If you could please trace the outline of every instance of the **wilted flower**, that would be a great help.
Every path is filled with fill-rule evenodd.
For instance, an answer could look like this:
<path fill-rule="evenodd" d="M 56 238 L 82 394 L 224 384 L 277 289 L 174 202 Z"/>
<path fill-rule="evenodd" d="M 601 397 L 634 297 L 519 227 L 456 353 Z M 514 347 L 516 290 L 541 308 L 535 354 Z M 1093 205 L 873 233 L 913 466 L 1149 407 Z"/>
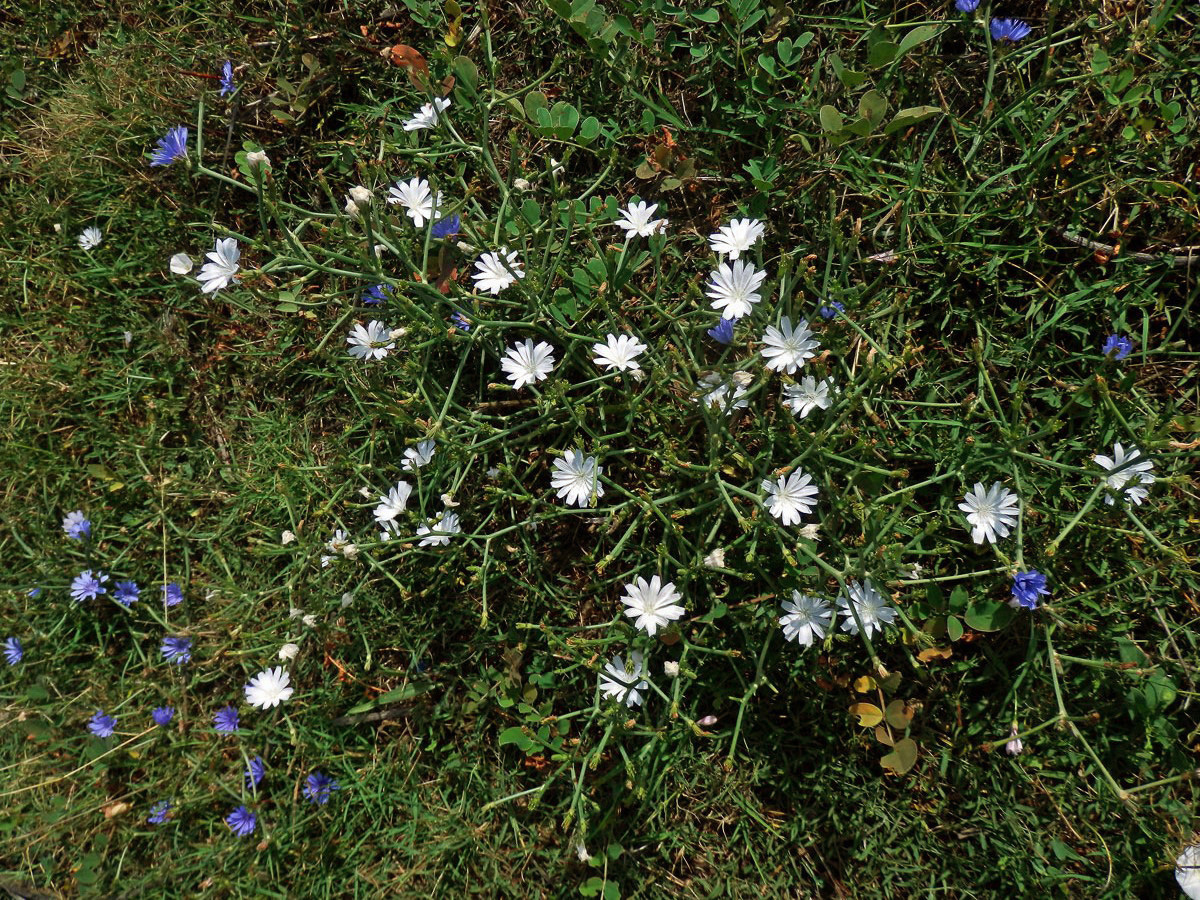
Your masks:
<path fill-rule="evenodd" d="M 668 660 L 664 662 L 664 675 L 668 678 L 673 679 L 678 677 L 680 672 L 680 667 L 677 661 Z"/>
<path fill-rule="evenodd" d="M 186 275 L 192 270 L 194 263 L 188 254 L 181 252 L 172 256 L 169 262 L 169 268 L 172 273 L 178 275 Z"/>
<path fill-rule="evenodd" d="M 1019 502 L 1017 496 L 1002 486 L 1000 482 L 996 482 L 986 491 L 981 483 L 976 483 L 971 491 L 967 493 L 958 508 L 965 513 L 968 523 L 971 527 L 973 540 L 977 545 L 986 541 L 993 543 L 999 538 L 1007 537 L 1012 527 L 1016 524 L 1019 513 Z"/>
<path fill-rule="evenodd" d="M 606 696 L 615 698 L 625 703 L 629 707 L 640 705 L 643 700 L 639 692 L 649 690 L 649 683 L 643 676 L 643 654 L 639 651 L 632 651 L 628 667 L 620 654 L 615 655 L 605 666 L 600 675 L 599 687 L 602 693 Z"/>
<path fill-rule="evenodd" d="M 278 652 L 278 658 L 285 661 L 295 659 L 299 651 L 299 645 L 290 642 L 283 645 Z"/>
<path fill-rule="evenodd" d="M 757 219 L 732 219 L 729 225 L 720 227 L 718 231 L 710 236 L 709 241 L 714 252 L 727 254 L 730 260 L 737 260 L 742 252 L 749 250 L 761 237 L 764 232 L 765 225 Z"/>
<path fill-rule="evenodd" d="M 1148 490 L 1140 485 L 1153 484 L 1157 479 L 1151 472 L 1153 461 L 1141 457 L 1140 449 L 1131 448 L 1127 453 L 1120 442 L 1114 444 L 1113 456 L 1099 455 L 1093 456 L 1093 461 L 1109 472 L 1105 479 L 1109 491 L 1105 497 L 1106 503 L 1112 506 L 1116 501 L 1115 493 L 1139 505 L 1148 497 Z"/>
<path fill-rule="evenodd" d="M 197 278 L 202 287 L 202 293 L 214 293 L 226 287 L 236 279 L 240 260 L 240 252 L 235 238 L 216 239 L 214 250 L 206 254 L 208 261 L 203 265 Z"/>
<path fill-rule="evenodd" d="M 1010 738 L 1005 745 L 1005 751 L 1010 755 L 1019 755 L 1023 749 L 1023 744 L 1018 735 L 1017 725 L 1013 724 L 1010 733 Z"/>
<path fill-rule="evenodd" d="M 89 226 L 82 231 L 78 238 L 79 246 L 85 251 L 90 251 L 100 244 L 102 240 L 102 233 L 99 228 L 93 226 Z"/>
<path fill-rule="evenodd" d="M 713 568 L 725 568 L 725 550 L 722 548 L 716 548 L 704 557 L 703 563 L 706 567 Z"/>
<path fill-rule="evenodd" d="M 180 159 L 186 158 L 189 129 L 184 126 L 178 126 L 169 130 L 165 136 L 157 142 L 158 149 L 153 153 L 150 164 L 152 166 L 166 166 Z"/>
<path fill-rule="evenodd" d="M 517 279 L 525 277 L 525 273 L 521 267 L 516 251 L 510 251 L 503 246 L 498 253 L 494 252 L 485 253 L 475 262 L 476 271 L 472 276 L 478 290 L 496 295 L 513 284 Z"/>
<path fill-rule="evenodd" d="M 253 168 L 262 167 L 271 168 L 271 163 L 269 157 L 264 151 L 259 150 L 247 152 L 246 159 L 247 164 Z"/>
<path fill-rule="evenodd" d="M 522 343 L 515 344 L 507 350 L 506 357 L 501 360 L 501 368 L 516 389 L 546 379 L 554 366 L 553 347 L 545 342 L 540 342 L 535 346 L 531 339 L 527 339 Z"/>
<path fill-rule="evenodd" d="M 552 486 L 560 499 L 565 499 L 567 505 L 576 505 L 582 508 L 590 504 L 593 492 L 597 498 L 603 496 L 604 490 L 598 479 L 603 470 L 597 463 L 597 457 L 585 457 L 582 451 L 566 450 L 563 458 L 552 461 L 554 470 L 551 475 Z"/>
<path fill-rule="evenodd" d="M 838 602 L 844 617 L 841 627 L 843 631 L 852 634 L 859 634 L 859 622 L 869 638 L 884 624 L 892 624 L 896 614 L 870 580 L 866 578 L 861 585 L 856 581 L 849 581 L 846 586 L 846 592 L 839 596 Z M 854 613 L 858 616 L 857 622 Z"/>

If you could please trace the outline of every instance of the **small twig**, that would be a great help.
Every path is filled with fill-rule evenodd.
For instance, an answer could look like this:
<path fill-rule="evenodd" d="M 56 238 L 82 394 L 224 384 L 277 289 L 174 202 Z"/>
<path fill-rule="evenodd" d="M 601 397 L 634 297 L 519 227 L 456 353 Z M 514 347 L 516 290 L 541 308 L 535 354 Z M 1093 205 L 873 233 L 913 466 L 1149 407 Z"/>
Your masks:
<path fill-rule="evenodd" d="M 1064 228 L 1054 227 L 1053 231 L 1067 241 L 1094 251 L 1099 251 L 1111 258 L 1120 257 L 1146 263 L 1168 262 L 1174 267 L 1190 266 L 1194 262 L 1200 264 L 1200 254 L 1197 247 L 1178 247 L 1172 249 L 1188 251 L 1183 254 L 1170 253 L 1156 254 L 1140 252 L 1129 252 L 1122 254 L 1119 246 L 1095 241 L 1073 233 Z"/>
<path fill-rule="evenodd" d="M 332 720 L 331 725 L 354 725 L 400 718 L 409 714 L 415 707 L 411 705 L 398 705 L 356 714 L 352 714 L 341 716 Z"/>

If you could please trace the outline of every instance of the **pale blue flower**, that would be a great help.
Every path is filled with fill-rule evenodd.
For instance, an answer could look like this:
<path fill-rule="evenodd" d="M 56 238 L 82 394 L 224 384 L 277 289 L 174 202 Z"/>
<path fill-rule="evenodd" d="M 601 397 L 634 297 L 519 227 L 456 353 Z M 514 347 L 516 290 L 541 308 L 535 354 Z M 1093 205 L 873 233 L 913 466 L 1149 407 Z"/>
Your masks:
<path fill-rule="evenodd" d="M 1026 571 L 1018 572 L 1013 576 L 1012 597 L 1020 607 L 1032 610 L 1038 607 L 1038 596 L 1050 594 L 1046 586 L 1047 579 L 1045 575 L 1033 569 Z"/>
<path fill-rule="evenodd" d="M 169 130 L 165 136 L 157 142 L 157 149 L 152 156 L 150 166 L 166 166 L 186 157 L 189 131 L 186 126 L 178 126 Z"/>
<path fill-rule="evenodd" d="M 186 637 L 173 637 L 169 636 L 164 638 L 160 649 L 163 657 L 167 661 L 179 665 L 189 662 L 191 658 L 192 640 Z"/>
<path fill-rule="evenodd" d="M 98 709 L 88 724 L 88 728 L 91 733 L 97 737 L 102 738 L 107 738 L 113 735 L 118 721 L 113 717 L 106 715 L 102 710 Z"/>
<path fill-rule="evenodd" d="M 256 827 L 256 817 L 243 804 L 231 812 L 224 820 L 234 834 L 240 837 L 248 836 L 254 832 Z"/>
<path fill-rule="evenodd" d="M 78 602 L 94 599 L 99 596 L 107 593 L 107 589 L 103 587 L 103 583 L 108 581 L 109 576 L 99 571 L 85 570 L 74 579 L 71 586 L 71 596 Z"/>
<path fill-rule="evenodd" d="M 993 18 L 990 23 L 991 37 L 996 41 L 1017 42 L 1028 36 L 1031 32 L 1030 26 L 1021 20 Z"/>
<path fill-rule="evenodd" d="M 236 88 L 233 78 L 233 69 L 231 61 L 225 61 L 222 68 L 220 96 L 225 96 L 232 93 Z"/>
<path fill-rule="evenodd" d="M 1133 344 L 1130 338 L 1121 335 L 1111 334 L 1107 339 L 1103 347 L 1103 353 L 1106 357 L 1111 356 L 1117 361 L 1123 360 L 1129 356 L 1133 349 Z"/>
<path fill-rule="evenodd" d="M 171 805 L 169 801 L 163 800 L 156 803 L 151 807 L 149 816 L 146 821 L 151 824 L 163 824 L 167 819 L 167 814 L 170 809 Z"/>
<path fill-rule="evenodd" d="M 323 805 L 329 801 L 333 791 L 340 790 L 340 785 L 332 778 L 317 771 L 307 776 L 304 791 L 305 796 L 313 803 Z"/>

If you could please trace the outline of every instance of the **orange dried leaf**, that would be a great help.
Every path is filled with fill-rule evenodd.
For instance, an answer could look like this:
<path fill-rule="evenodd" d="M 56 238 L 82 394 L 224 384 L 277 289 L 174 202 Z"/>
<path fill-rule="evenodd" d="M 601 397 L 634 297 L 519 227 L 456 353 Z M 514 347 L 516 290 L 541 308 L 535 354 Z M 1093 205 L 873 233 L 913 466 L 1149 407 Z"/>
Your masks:
<path fill-rule="evenodd" d="M 917 655 L 919 660 L 923 662 L 928 662 L 934 659 L 949 659 L 952 655 L 952 647 L 941 648 L 937 647 L 932 647 L 921 651 Z"/>

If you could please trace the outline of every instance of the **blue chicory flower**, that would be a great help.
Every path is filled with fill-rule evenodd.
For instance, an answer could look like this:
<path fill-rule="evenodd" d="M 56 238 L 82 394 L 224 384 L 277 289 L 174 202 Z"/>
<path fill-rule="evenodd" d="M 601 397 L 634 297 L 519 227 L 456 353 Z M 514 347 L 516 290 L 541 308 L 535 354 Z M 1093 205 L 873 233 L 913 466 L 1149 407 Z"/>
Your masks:
<path fill-rule="evenodd" d="M 99 571 L 85 570 L 74 579 L 71 586 L 71 596 L 78 602 L 93 599 L 103 594 L 107 593 L 107 589 L 103 587 L 103 583 L 108 581 L 109 576 Z"/>
<path fill-rule="evenodd" d="M 257 756 L 251 760 L 245 773 L 248 788 L 257 788 L 265 776 L 266 765 L 261 756 Z"/>
<path fill-rule="evenodd" d="M 174 710 L 172 706 L 165 706 L 156 708 L 152 712 L 152 716 L 153 720 L 157 726 L 164 727 L 168 725 L 173 720 Z"/>
<path fill-rule="evenodd" d="M 165 607 L 172 607 L 182 604 L 184 597 L 181 587 L 176 583 L 170 583 L 162 587 L 163 598 Z"/>
<path fill-rule="evenodd" d="M 955 6 L 958 11 L 964 13 L 974 12 L 979 6 L 980 0 L 956 0 Z"/>
<path fill-rule="evenodd" d="M 36 599 L 40 597 L 42 593 L 42 589 L 39 587 L 32 587 L 26 594 L 31 598 Z"/>
<path fill-rule="evenodd" d="M 23 659 L 23 648 L 18 638 L 14 637 L 9 637 L 4 644 L 4 656 L 9 666 L 14 666 Z"/>
<path fill-rule="evenodd" d="M 715 327 L 707 330 L 707 335 L 719 343 L 727 346 L 732 341 L 734 334 L 734 326 L 739 319 L 737 317 L 729 319 L 722 318 Z"/>
<path fill-rule="evenodd" d="M 215 730 L 222 733 L 236 733 L 239 727 L 239 718 L 237 709 L 231 705 L 222 709 L 215 714 L 213 719 Z"/>
<path fill-rule="evenodd" d="M 225 96 L 232 93 L 235 90 L 236 86 L 233 80 L 233 69 L 231 61 L 226 60 L 223 65 L 222 70 L 220 96 Z"/>
<path fill-rule="evenodd" d="M 1030 26 L 1021 20 L 993 18 L 990 23 L 991 37 L 996 41 L 1017 42 L 1028 36 L 1031 32 Z"/>
<path fill-rule="evenodd" d="M 304 791 L 305 795 L 311 802 L 321 805 L 327 803 L 331 796 L 333 791 L 340 790 L 340 785 L 331 777 L 317 771 L 307 776 Z"/>
<path fill-rule="evenodd" d="M 834 301 L 828 305 L 820 307 L 818 311 L 821 316 L 826 320 L 834 318 L 837 314 L 845 312 L 845 306 L 840 302 Z"/>
<path fill-rule="evenodd" d="M 459 214 L 453 214 L 433 224 L 431 228 L 431 234 L 433 238 L 442 239 L 454 236 L 459 233 L 461 223 Z"/>
<path fill-rule="evenodd" d="M 161 647 L 161 652 L 164 659 L 175 664 L 179 665 L 189 662 L 191 658 L 192 640 L 186 637 L 173 637 L 169 636 L 164 638 Z"/>
<path fill-rule="evenodd" d="M 1046 587 L 1047 579 L 1045 575 L 1033 569 L 1022 572 L 1018 572 L 1013 576 L 1012 597 L 1020 607 L 1032 610 L 1038 607 L 1038 596 L 1050 594 Z"/>
<path fill-rule="evenodd" d="M 97 737 L 102 738 L 107 738 L 113 735 L 118 721 L 113 717 L 107 715 L 99 708 L 88 724 L 88 728 L 91 733 Z"/>
<path fill-rule="evenodd" d="M 243 804 L 231 812 L 224 820 L 234 834 L 240 837 L 244 837 L 253 833 L 256 827 L 256 817 Z"/>
<path fill-rule="evenodd" d="M 169 801 L 163 800 L 156 803 L 151 807 L 149 816 L 146 821 L 151 824 L 163 824 L 167 819 L 167 814 L 171 805 Z"/>
<path fill-rule="evenodd" d="M 178 126 L 169 130 L 165 136 L 157 142 L 157 149 L 152 156 L 150 166 L 166 166 L 186 157 L 189 132 L 188 128 L 184 126 Z"/>
<path fill-rule="evenodd" d="M 91 535 L 91 523 L 85 516 L 81 509 L 67 514 L 64 518 L 62 524 L 63 529 L 67 536 L 75 540 L 82 540 Z"/>
<path fill-rule="evenodd" d="M 1108 337 L 1103 347 L 1103 352 L 1106 357 L 1111 356 L 1117 361 L 1123 360 L 1129 356 L 1133 349 L 1133 344 L 1130 338 L 1122 335 L 1113 334 Z"/>
<path fill-rule="evenodd" d="M 471 328 L 471 323 L 461 312 L 455 312 L 451 315 L 450 319 L 453 326 L 465 332 L 469 332 Z"/>
<path fill-rule="evenodd" d="M 378 284 L 371 287 L 362 297 L 362 301 L 365 305 L 374 306 L 378 305 L 382 302 L 391 298 L 391 289 L 388 285 Z"/>
<path fill-rule="evenodd" d="M 140 589 L 135 581 L 129 580 L 118 582 L 114 585 L 113 595 L 113 599 L 127 608 L 130 608 L 133 603 L 137 602 L 140 596 Z"/>

